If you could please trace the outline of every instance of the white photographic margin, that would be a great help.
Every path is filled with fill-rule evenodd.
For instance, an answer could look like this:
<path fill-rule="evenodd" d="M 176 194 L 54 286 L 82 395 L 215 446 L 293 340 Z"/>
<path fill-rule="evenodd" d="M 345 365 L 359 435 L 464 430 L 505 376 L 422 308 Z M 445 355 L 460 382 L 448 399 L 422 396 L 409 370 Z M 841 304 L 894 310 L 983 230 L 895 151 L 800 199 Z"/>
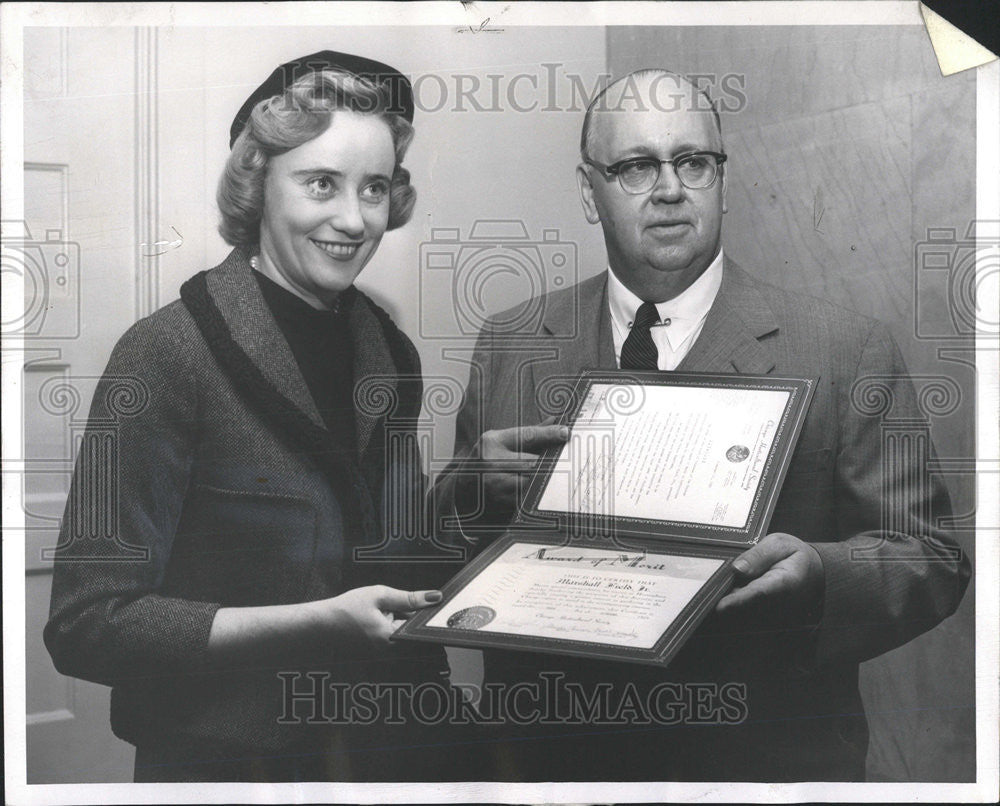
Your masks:
<path fill-rule="evenodd" d="M 322 802 L 385 803 L 410 802 L 559 802 L 695 800 L 708 802 L 893 801 L 993 802 L 998 794 L 998 689 L 1000 604 L 996 595 L 1000 562 L 1000 511 L 997 488 L 1000 436 L 995 415 L 1000 409 L 1000 356 L 995 335 L 977 337 L 977 454 L 979 458 L 977 494 L 976 629 L 977 784 L 808 783 L 792 784 L 683 783 L 616 783 L 280 784 L 144 784 L 27 785 L 25 779 L 25 654 L 24 541 L 6 536 L 23 534 L 24 514 L 21 508 L 21 378 L 23 339 L 5 339 L 3 346 L 3 622 L 5 779 L 6 801 L 13 804 L 223 803 Z M 493 24 L 584 26 L 637 23 L 681 25 L 924 25 L 917 2 L 806 2 L 604 3 L 322 3 L 242 4 L 241 24 L 254 26 L 329 25 L 332 13 L 341 25 L 474 25 L 489 17 Z M 0 68 L 2 209 L 5 221 L 23 219 L 22 29 L 27 26 L 226 26 L 234 19 L 232 3 L 109 3 L 5 4 L 0 7 Z M 1000 62 L 977 68 L 977 220 L 1000 221 L 1000 140 Z M 23 304 L 23 282 L 4 273 L 2 302 L 4 322 L 16 317 Z M 979 251 L 979 280 L 996 260 L 996 245 Z M 997 298 L 980 300 L 985 322 L 998 322 Z"/>

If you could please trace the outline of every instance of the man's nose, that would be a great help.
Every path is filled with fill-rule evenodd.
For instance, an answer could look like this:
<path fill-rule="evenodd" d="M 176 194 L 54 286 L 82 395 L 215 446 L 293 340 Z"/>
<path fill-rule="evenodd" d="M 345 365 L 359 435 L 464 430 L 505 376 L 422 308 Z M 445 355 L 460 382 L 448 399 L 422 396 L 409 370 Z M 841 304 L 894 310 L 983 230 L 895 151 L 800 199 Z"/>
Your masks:
<path fill-rule="evenodd" d="M 684 186 L 680 181 L 671 163 L 661 163 L 660 172 L 656 182 L 653 187 L 651 194 L 653 200 L 671 203 L 679 201 L 682 197 L 684 192 Z"/>
<path fill-rule="evenodd" d="M 341 193 L 334 201 L 331 213 L 331 223 L 335 229 L 352 238 L 358 239 L 363 235 L 365 226 L 360 201 L 356 193 Z"/>

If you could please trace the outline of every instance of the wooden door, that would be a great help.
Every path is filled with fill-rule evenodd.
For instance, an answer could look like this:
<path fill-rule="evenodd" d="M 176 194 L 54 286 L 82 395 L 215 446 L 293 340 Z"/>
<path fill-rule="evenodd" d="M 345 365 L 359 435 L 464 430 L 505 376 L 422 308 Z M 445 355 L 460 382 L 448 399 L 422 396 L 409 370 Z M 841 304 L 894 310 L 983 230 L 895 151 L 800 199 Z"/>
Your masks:
<path fill-rule="evenodd" d="M 51 550 L 56 544 L 78 439 L 95 385 L 116 340 L 130 324 L 156 307 L 157 282 L 141 243 L 154 241 L 150 223 L 155 217 L 155 34 L 148 29 L 118 28 L 26 28 L 24 39 L 24 221 L 20 223 L 23 241 L 5 249 L 5 271 L 13 265 L 25 277 L 26 315 L 16 324 L 25 335 L 23 477 L 22 491 L 26 528 L 26 605 L 27 783 L 131 782 L 134 748 L 114 737 L 109 726 L 109 689 L 57 674 L 41 639 L 48 613 L 52 571 Z"/>

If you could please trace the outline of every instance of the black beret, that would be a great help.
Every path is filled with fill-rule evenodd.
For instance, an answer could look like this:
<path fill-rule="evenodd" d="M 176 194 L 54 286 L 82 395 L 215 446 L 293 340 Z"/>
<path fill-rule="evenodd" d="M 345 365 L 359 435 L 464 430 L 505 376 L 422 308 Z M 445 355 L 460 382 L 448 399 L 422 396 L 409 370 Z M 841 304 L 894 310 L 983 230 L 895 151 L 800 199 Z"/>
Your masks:
<path fill-rule="evenodd" d="M 230 149 L 249 120 L 252 110 L 259 102 L 281 94 L 294 82 L 309 73 L 328 69 L 347 72 L 387 88 L 390 101 L 390 110 L 404 117 L 408 122 L 412 122 L 414 113 L 414 102 L 411 84 L 408 79 L 392 67 L 376 61 L 355 55 L 325 50 L 293 60 L 278 67 L 271 74 L 246 100 L 234 119 L 230 131 Z"/>

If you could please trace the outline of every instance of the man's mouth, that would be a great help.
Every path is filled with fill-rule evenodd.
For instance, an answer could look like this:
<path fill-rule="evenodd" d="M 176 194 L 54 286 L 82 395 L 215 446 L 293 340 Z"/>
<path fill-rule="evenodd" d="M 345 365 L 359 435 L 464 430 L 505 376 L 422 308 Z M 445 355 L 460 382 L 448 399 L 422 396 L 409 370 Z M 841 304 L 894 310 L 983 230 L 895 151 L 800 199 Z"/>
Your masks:
<path fill-rule="evenodd" d="M 336 259 L 344 260 L 352 258 L 356 254 L 362 243 L 350 243 L 319 241 L 314 239 L 310 239 L 316 246 L 330 256 Z"/>
<path fill-rule="evenodd" d="M 659 239 L 668 239 L 672 240 L 684 236 L 686 229 L 690 226 L 689 222 L 680 220 L 676 221 L 662 221 L 654 222 L 646 226 L 647 231 L 651 237 Z"/>

